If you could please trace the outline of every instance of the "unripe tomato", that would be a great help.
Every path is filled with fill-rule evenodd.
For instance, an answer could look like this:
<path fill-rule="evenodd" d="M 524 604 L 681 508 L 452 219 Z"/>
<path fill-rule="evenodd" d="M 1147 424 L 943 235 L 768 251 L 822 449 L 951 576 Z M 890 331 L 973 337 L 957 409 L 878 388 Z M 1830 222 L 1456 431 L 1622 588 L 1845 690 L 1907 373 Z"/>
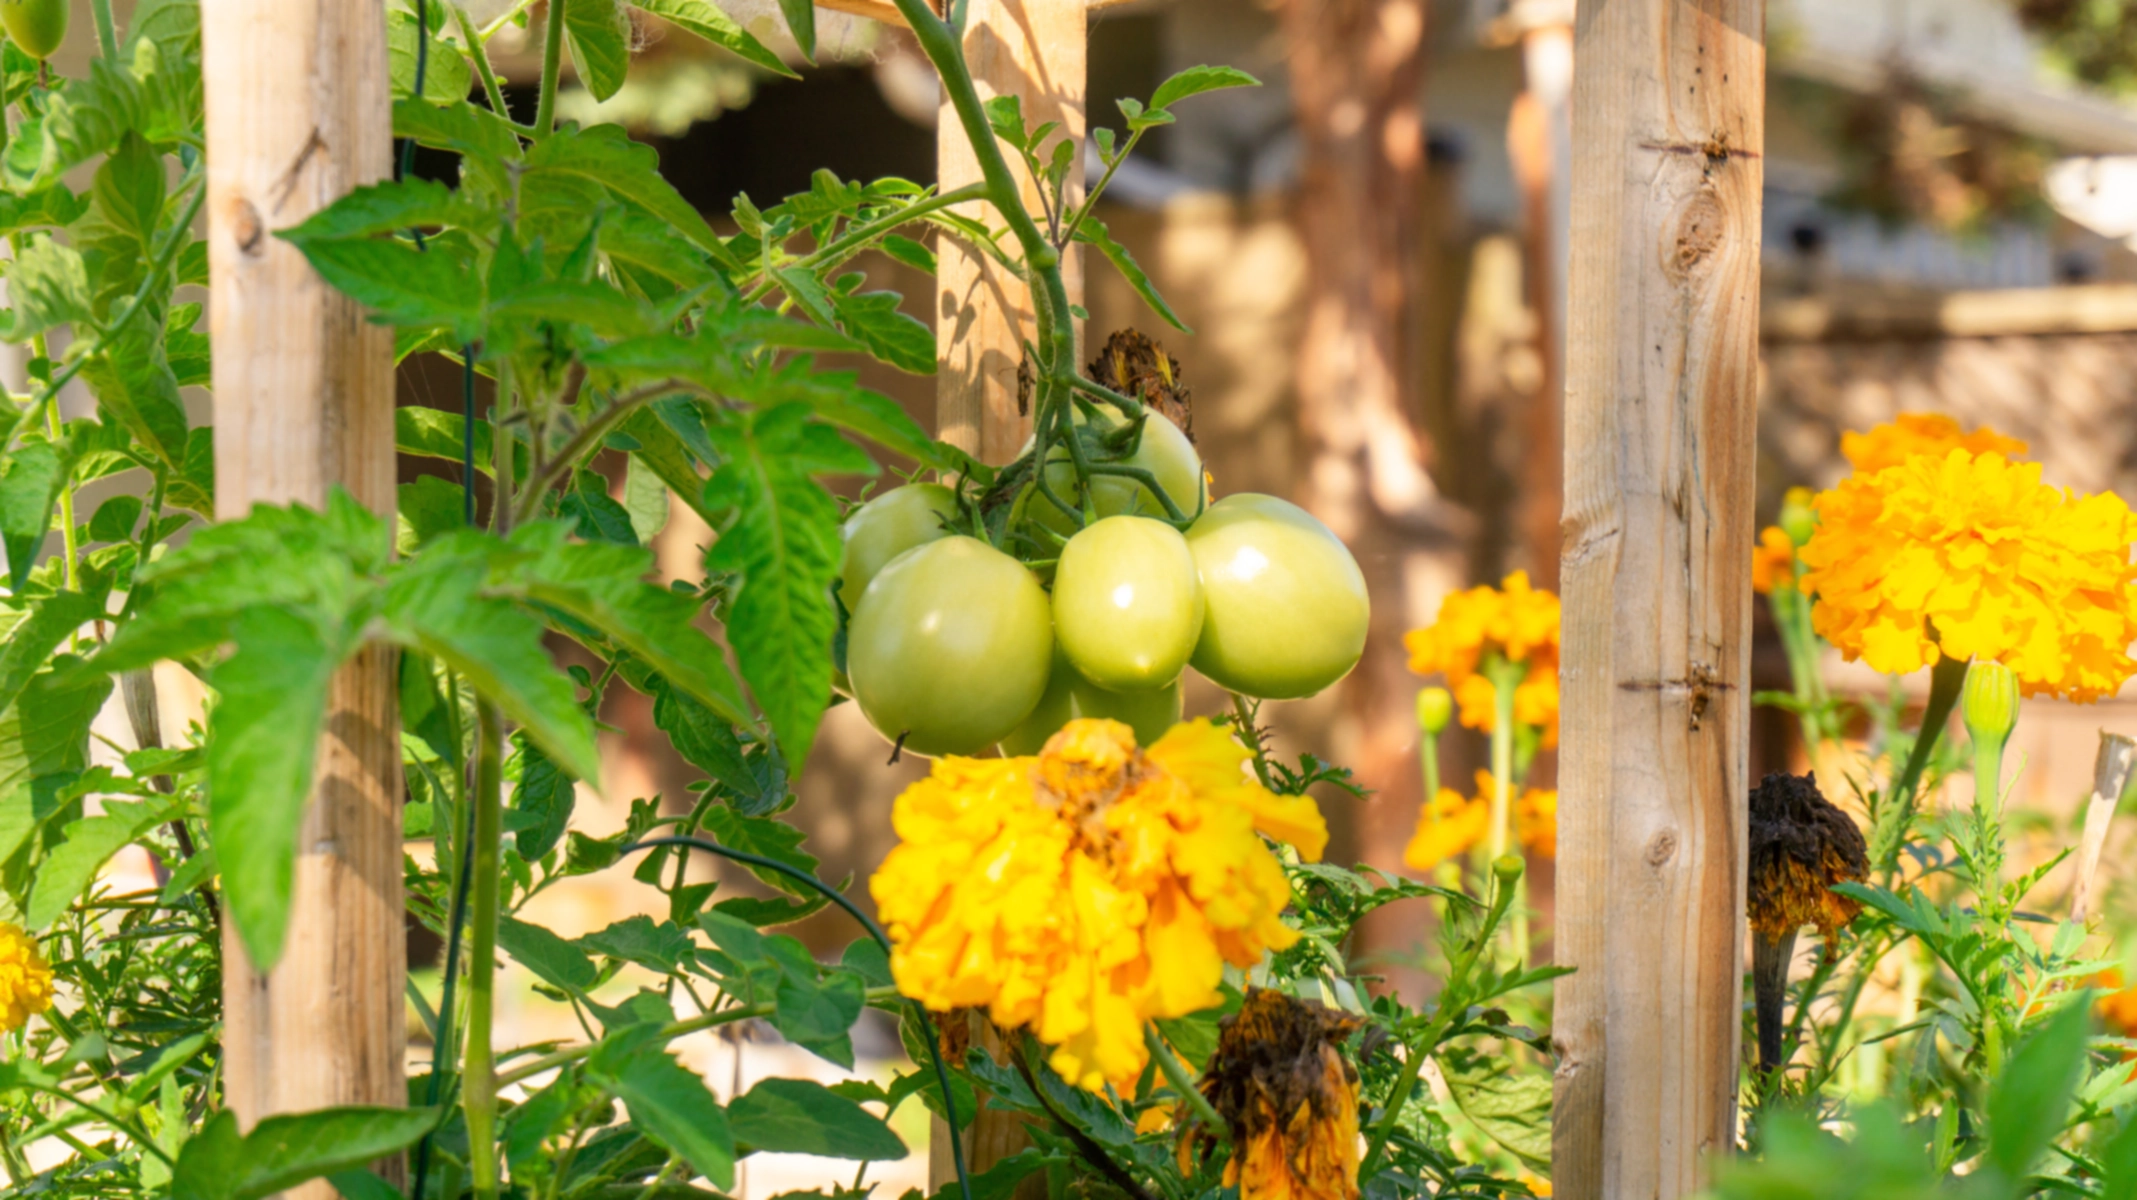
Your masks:
<path fill-rule="evenodd" d="M 1179 681 L 1158 688 L 1126 692 L 1104 689 L 1080 675 L 1057 647 L 1051 679 L 1036 709 L 1017 729 L 1000 741 L 1002 752 L 1012 756 L 1037 755 L 1049 738 L 1071 720 L 1079 718 L 1103 718 L 1121 721 L 1133 728 L 1138 744 L 1147 747 L 1180 721 L 1182 707 Z"/>
<path fill-rule="evenodd" d="M 1370 608 L 1362 572 L 1346 547 L 1326 526 L 1297 506 L 1271 496 L 1239 493 L 1215 502 L 1185 536 L 1201 575 L 1207 612 L 1192 665 L 1219 686 L 1247 696 L 1284 700 L 1312 695 L 1346 675 L 1363 653 Z"/>
<path fill-rule="evenodd" d="M 847 667 L 856 702 L 877 730 L 919 755 L 975 754 L 998 742 L 1033 712 L 1047 686 L 1054 647 L 1049 602 L 1042 587 L 1024 564 L 972 537 L 951 536 L 908 550 L 884 566 L 863 593 L 849 629 Z"/>
<path fill-rule="evenodd" d="M 1175 424 L 1154 412 L 1146 419 L 1136 451 L 1118 465 L 1148 469 L 1185 516 L 1193 517 L 1206 489 L 1202 463 L 1192 443 Z M 1099 518 L 1130 513 L 1159 517 L 1167 515 L 1154 494 L 1140 483 L 1120 476 L 1095 476 L 1091 487 L 1094 510 Z M 1071 505 L 1081 506 L 1081 497 L 1068 449 L 1058 445 L 1050 451 L 1046 479 L 1055 494 Z M 1077 523 L 1035 490 L 1026 501 L 1033 517 L 1048 528 L 1064 535 L 1074 532 Z M 1107 428 L 1118 428 L 1126 420 L 1111 410 L 1103 410 Z M 1073 419 L 1078 426 L 1086 423 L 1080 409 Z M 1027 441 L 1024 451 L 1028 452 L 1034 443 Z"/>
<path fill-rule="evenodd" d="M 47 59 L 63 42 L 67 33 L 69 12 L 67 0 L 0 0 L 0 28 L 4 28 L 7 35 L 24 53 L 39 61 Z"/>
<path fill-rule="evenodd" d="M 1059 646 L 1083 677 L 1100 686 L 1117 690 L 1148 689 L 1174 683 L 1195 649 L 1203 624 L 1204 604 L 1196 563 L 1184 537 L 1169 524 L 1145 517 L 1119 516 L 1098 520 L 1069 539 L 1060 556 L 1053 585 L 1054 629 Z"/>
<path fill-rule="evenodd" d="M 841 531 L 843 545 L 838 586 L 841 599 L 851 614 L 873 577 L 891 560 L 912 548 L 949 535 L 945 522 L 958 514 L 956 495 L 948 486 L 932 483 L 913 483 L 889 490 L 869 500 L 848 517 Z"/>

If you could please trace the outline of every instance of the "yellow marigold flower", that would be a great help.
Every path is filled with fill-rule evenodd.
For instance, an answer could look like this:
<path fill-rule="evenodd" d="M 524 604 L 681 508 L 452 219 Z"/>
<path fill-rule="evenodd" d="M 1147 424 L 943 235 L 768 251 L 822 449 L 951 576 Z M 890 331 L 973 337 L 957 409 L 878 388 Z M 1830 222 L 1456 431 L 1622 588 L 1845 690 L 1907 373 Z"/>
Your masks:
<path fill-rule="evenodd" d="M 31 1017 L 50 1008 L 53 996 L 53 973 L 39 952 L 35 939 L 15 924 L 0 922 L 0 1032 L 11 1032 L 21 1029 Z"/>
<path fill-rule="evenodd" d="M 1225 963 L 1245 969 L 1298 938 L 1278 917 L 1292 896 L 1280 862 L 1261 837 L 1286 840 L 1313 861 L 1326 846 L 1327 829 L 1310 798 L 1274 796 L 1247 771 L 1248 754 L 1228 733 L 1205 719 L 1179 725 L 1146 750 L 1137 748 L 1131 728 L 1117 721 L 1071 721 L 1034 757 L 984 760 L 946 756 L 895 801 L 893 821 L 901 840 L 871 880 L 871 891 L 893 943 L 892 970 L 901 992 L 938 1011 L 979 1006 L 1002 1028 L 1027 1028 L 1054 1049 L 1049 1063 L 1063 1078 L 1087 1088 L 1130 1087 L 1148 1060 L 1141 1029 L 1147 1020 L 1180 1016 L 1215 1005 Z"/>
<path fill-rule="evenodd" d="M 1556 791 L 1530 788 L 1524 791 L 1515 803 L 1513 813 L 1518 840 L 1525 849 L 1541 857 L 1555 859 L 1557 843 L 1556 813 L 1558 797 Z"/>
<path fill-rule="evenodd" d="M 1763 595 L 1770 594 L 1777 588 L 1795 589 L 1796 583 L 1794 570 L 1796 547 L 1786 532 L 1778 526 L 1769 526 L 1760 532 L 1758 543 L 1753 552 L 1751 576 L 1753 591 Z"/>
<path fill-rule="evenodd" d="M 1219 1042 L 1200 1088 L 1226 1122 L 1234 1153 L 1222 1181 L 1237 1187 L 1240 1200 L 1355 1200 L 1359 1195 L 1359 1077 L 1340 1051 L 1341 1042 L 1357 1027 L 1357 1019 L 1270 989 L 1251 989 L 1240 1011 L 1222 1021 Z"/>
<path fill-rule="evenodd" d="M 1402 858 L 1406 866 L 1418 872 L 1428 872 L 1443 862 L 1466 853 L 1483 839 L 1489 828 L 1489 806 L 1487 801 L 1466 799 L 1450 789 L 1442 788 L 1434 799 L 1421 807 L 1418 824 Z"/>
<path fill-rule="evenodd" d="M 2014 464 L 1998 454 L 1955 451 L 1940 459 L 1923 455 L 1874 474 L 1858 474 L 1818 497 L 1819 529 L 1801 552 L 1808 571 L 1801 585 L 1816 596 L 1812 626 L 1851 661 L 1861 658 L 1880 673 L 1903 674 L 1934 663 L 1941 656 L 2000 660 L 2017 675 L 2023 695 L 2056 694 L 2085 703 L 2114 693 L 2137 667 L 2125 651 L 2137 637 L 2137 591 L 2132 590 L 2131 542 L 2137 539 L 2137 516 L 2114 494 L 2086 496 L 2041 484 L 2038 464 Z"/>
<path fill-rule="evenodd" d="M 1434 624 L 1405 635 L 1411 669 L 1421 675 L 1444 674 L 1456 698 L 1462 725 L 1489 732 L 1496 722 L 1494 688 L 1482 671 L 1487 656 L 1497 653 L 1510 662 L 1527 664 L 1528 672 L 1515 691 L 1515 720 L 1542 729 L 1544 748 L 1556 745 L 1559 707 L 1558 668 L 1560 641 L 1560 601 L 1554 593 L 1532 588 L 1525 570 L 1507 575 L 1501 588 L 1482 586 L 1448 595 Z"/>
<path fill-rule="evenodd" d="M 1864 433 L 1844 431 L 1840 449 L 1858 474 L 1872 474 L 1925 454 L 1941 459 L 1953 449 L 1965 450 L 1970 454 L 1995 453 L 2011 459 L 2025 455 L 2029 448 L 2027 442 L 2000 434 L 1986 426 L 1964 433 L 1955 420 L 1942 414 L 1905 413 Z"/>

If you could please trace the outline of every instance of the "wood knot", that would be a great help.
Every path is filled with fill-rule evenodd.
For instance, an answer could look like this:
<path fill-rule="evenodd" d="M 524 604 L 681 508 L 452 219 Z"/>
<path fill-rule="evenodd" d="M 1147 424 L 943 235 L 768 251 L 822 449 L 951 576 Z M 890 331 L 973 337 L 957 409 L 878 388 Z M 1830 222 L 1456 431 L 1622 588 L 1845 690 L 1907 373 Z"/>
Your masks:
<path fill-rule="evenodd" d="M 1657 834 L 1650 844 L 1644 857 L 1650 867 L 1659 869 L 1673 858 L 1677 848 L 1677 837 L 1673 831 L 1665 830 Z"/>
<path fill-rule="evenodd" d="M 264 225 L 259 213 L 250 201 L 241 197 L 236 200 L 231 219 L 231 234 L 240 252 L 249 256 L 258 255 L 264 236 Z"/>
<path fill-rule="evenodd" d="M 1683 279 L 1712 259 L 1727 237 L 1728 214 L 1724 205 L 1711 189 L 1703 188 L 1683 207 L 1664 255 L 1664 269 L 1674 278 Z"/>

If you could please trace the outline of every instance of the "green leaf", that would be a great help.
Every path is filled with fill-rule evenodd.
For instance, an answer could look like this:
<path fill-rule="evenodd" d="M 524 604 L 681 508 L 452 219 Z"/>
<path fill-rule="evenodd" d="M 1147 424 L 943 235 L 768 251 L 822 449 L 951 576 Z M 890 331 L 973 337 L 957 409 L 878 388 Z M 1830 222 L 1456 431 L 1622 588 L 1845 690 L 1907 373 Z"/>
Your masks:
<path fill-rule="evenodd" d="M 369 1169 L 352 1168 L 329 1174 L 328 1179 L 343 1200 L 406 1200 L 401 1190 Z"/>
<path fill-rule="evenodd" d="M 1508 1060 L 1457 1048 L 1443 1048 L 1437 1056 L 1449 1088 L 1461 1110 L 1491 1138 L 1534 1170 L 1547 1171 L 1551 1160 L 1552 1079 L 1547 1072 L 1516 1070 Z"/>
<path fill-rule="evenodd" d="M 81 375 L 97 399 L 100 411 L 174 468 L 185 463 L 189 440 L 188 422 L 176 375 L 167 357 L 166 340 L 147 320 L 136 318 L 105 344 L 103 352 L 85 362 Z"/>
<path fill-rule="evenodd" d="M 580 471 L 575 474 L 574 488 L 563 496 L 559 511 L 563 518 L 574 523 L 576 535 L 589 542 L 604 542 L 636 548 L 639 544 L 629 510 L 608 495 L 606 479 L 593 471 Z"/>
<path fill-rule="evenodd" d="M 346 1107 L 265 1117 L 248 1134 L 239 1134 L 235 1114 L 227 1109 L 217 1113 L 180 1151 L 172 1182 L 172 1200 L 256 1200 L 307 1181 L 358 1167 L 409 1148 L 437 1123 L 437 1109 Z"/>
<path fill-rule="evenodd" d="M 530 599 L 565 611 L 644 660 L 672 684 L 736 723 L 749 723 L 749 710 L 718 646 L 695 625 L 699 600 L 644 581 L 652 565 L 650 554 L 634 547 L 565 542 L 565 527 L 559 522 L 538 522 L 514 531 L 512 547 L 531 552 L 513 564 L 511 581 L 525 588 Z"/>
<path fill-rule="evenodd" d="M 655 923 L 649 915 L 637 914 L 578 939 L 578 945 L 591 952 L 628 961 L 670 975 L 695 952 L 694 943 L 683 930 L 672 922 Z"/>
<path fill-rule="evenodd" d="M 1006 94 L 991 98 L 984 103 L 983 110 L 991 130 L 999 139 L 1020 150 L 1027 148 L 1029 142 L 1019 97 L 1013 94 Z"/>
<path fill-rule="evenodd" d="M 436 476 L 423 476 L 412 482 L 397 487 L 397 513 L 401 536 L 397 538 L 397 547 L 403 554 L 410 554 L 437 537 L 463 527 L 465 510 L 463 488 L 458 484 Z"/>
<path fill-rule="evenodd" d="M 885 235 L 880 248 L 888 257 L 933 276 L 937 270 L 937 260 L 935 254 L 923 244 L 898 234 Z"/>
<path fill-rule="evenodd" d="M 459 340 L 472 341 L 483 307 L 482 285 L 465 263 L 440 250 L 418 251 L 413 246 L 389 239 L 318 240 L 295 243 L 311 264 L 330 284 L 373 311 L 381 321 L 399 326 L 441 327 L 454 330 Z"/>
<path fill-rule="evenodd" d="M 780 0 L 780 8 L 791 33 L 805 60 L 814 63 L 816 42 L 813 0 Z"/>
<path fill-rule="evenodd" d="M 54 651 L 84 625 L 105 614 L 106 593 L 98 591 L 88 593 L 63 591 L 29 601 L 27 615 L 5 631 L 5 642 L 0 644 L 0 711 L 7 710 Z"/>
<path fill-rule="evenodd" d="M 88 275 L 80 252 L 48 236 L 35 237 L 6 268 L 8 308 L 0 314 L 0 340 L 19 343 L 59 325 L 92 320 L 93 313 Z"/>
<path fill-rule="evenodd" d="M 497 936 L 499 945 L 511 958 L 525 966 L 540 979 L 554 987 L 582 995 L 597 983 L 599 976 L 594 964 L 579 947 L 544 927 L 505 917 L 500 919 Z"/>
<path fill-rule="evenodd" d="M 159 226 L 166 193 L 164 161 L 137 132 L 128 131 L 115 149 L 99 167 L 94 178 L 93 193 L 99 213 L 114 228 L 131 236 L 144 250 L 150 245 Z"/>
<path fill-rule="evenodd" d="M 2102 1170 L 2100 1200 L 2137 1200 L 2137 1117 L 2125 1121 L 2099 1153 Z"/>
<path fill-rule="evenodd" d="M 457 192 L 436 181 L 413 178 L 362 185 L 316 212 L 297 225 L 277 231 L 277 236 L 296 244 L 335 239 L 363 239 L 420 227 L 484 228 L 494 223 L 494 216 L 464 201 Z"/>
<path fill-rule="evenodd" d="M 729 1104 L 728 1119 L 737 1144 L 755 1152 L 794 1153 L 866 1161 L 896 1161 L 906 1157 L 907 1147 L 882 1121 L 855 1103 L 810 1080 L 768 1077 Z"/>
<path fill-rule="evenodd" d="M 16 130 L 6 150 L 6 172 L 11 191 L 30 192 L 51 185 L 71 169 L 111 149 L 128 130 L 146 128 L 148 114 L 142 86 L 129 72 L 104 58 L 92 59 L 87 77 L 68 80 L 57 93 L 49 93 L 44 113 Z"/>
<path fill-rule="evenodd" d="M 407 97 L 395 101 L 393 111 L 393 134 L 431 148 L 448 150 L 464 156 L 463 170 L 475 170 L 489 186 L 497 187 L 505 182 L 501 164 L 520 157 L 520 141 L 508 118 L 465 102 L 437 105 Z"/>
<path fill-rule="evenodd" d="M 575 807 L 576 789 L 575 782 L 520 733 L 514 733 L 513 739 L 518 751 L 518 781 L 513 790 L 510 807 L 516 813 L 523 814 L 530 821 L 515 834 L 515 845 L 522 859 L 530 863 L 538 862 L 562 840 Z"/>
<path fill-rule="evenodd" d="M 744 29 L 721 9 L 707 0 L 635 0 L 635 6 L 731 52 L 759 67 L 788 78 L 799 78 L 798 73 Z"/>
<path fill-rule="evenodd" d="M 818 863 L 816 858 L 799 849 L 806 836 L 800 829 L 784 822 L 764 817 L 751 817 L 729 807 L 714 807 L 705 814 L 703 830 L 720 844 L 781 862 L 810 875 L 815 873 Z M 777 871 L 745 863 L 759 880 L 784 892 L 805 899 L 814 899 L 818 894 L 817 890 Z"/>
<path fill-rule="evenodd" d="M 818 976 L 818 968 L 799 941 L 785 934 L 766 938 L 766 949 L 779 961 L 783 971 L 776 988 L 773 1024 L 785 1038 L 833 1063 L 850 1069 L 855 1062 L 849 1033 L 865 1004 L 865 986 L 859 974 L 837 968 Z"/>
<path fill-rule="evenodd" d="M 414 3 L 426 3 L 429 40 L 427 59 L 424 65 L 423 98 L 435 102 L 463 101 L 469 94 L 473 75 L 467 60 L 453 43 L 441 36 L 450 19 L 447 8 L 433 0 L 401 0 L 388 7 L 387 26 L 390 89 L 397 98 L 414 94 L 419 41 L 419 24 Z"/>
<path fill-rule="evenodd" d="M 837 297 L 833 302 L 839 325 L 844 331 L 865 345 L 876 358 L 905 372 L 920 375 L 931 375 L 936 371 L 937 351 L 935 335 L 927 326 L 899 309 L 901 298 L 897 292 L 877 291 Z"/>
<path fill-rule="evenodd" d="M 5 550 L 9 568 L 11 589 L 18 592 L 25 586 L 52 521 L 52 511 L 65 473 L 60 454 L 50 442 L 40 441 L 24 442 L 0 459 L 0 547 Z"/>
<path fill-rule="evenodd" d="M 681 1066 L 659 1046 L 655 1027 L 643 1026 L 604 1039 L 587 1061 L 587 1072 L 622 1100 L 634 1125 L 681 1157 L 720 1190 L 733 1187 L 735 1145 L 723 1110 L 701 1079 Z"/>
<path fill-rule="evenodd" d="M 1026 1148 L 970 1176 L 969 1200 L 1014 1200 L 1026 1180 L 1049 1167 L 1064 1165 L 1068 1160 L 1061 1154 L 1047 1154 L 1032 1148 Z M 967 1194 L 959 1180 L 952 1179 L 932 1194 L 929 1200 L 966 1200 Z M 959 1107 L 961 1112 L 971 1111 L 971 1097 L 960 1089 Z"/>
<path fill-rule="evenodd" d="M 210 832 L 222 863 L 228 910 L 254 963 L 263 971 L 275 965 L 284 944 L 300 825 L 310 791 L 318 735 L 324 723 L 328 683 L 353 646 L 347 633 L 285 608 L 262 605 L 245 610 L 236 623 L 236 653 L 213 669 L 209 681 L 220 696 L 209 717 L 207 751 Z"/>
<path fill-rule="evenodd" d="M 99 505 L 88 523 L 88 537 L 90 541 L 117 542 L 130 540 L 145 506 L 141 498 L 137 496 L 122 494 L 109 498 Z"/>
<path fill-rule="evenodd" d="M 605 101 L 621 88 L 627 75 L 630 55 L 631 29 L 627 11 L 621 0 L 564 0 L 565 39 L 580 79 L 597 101 Z"/>
<path fill-rule="evenodd" d="M 626 471 L 625 492 L 623 503 L 636 544 L 649 545 L 665 526 L 669 515 L 669 487 L 660 474 L 650 468 L 642 458 L 634 455 L 629 461 Z"/>
<path fill-rule="evenodd" d="M 655 692 L 654 718 L 656 727 L 667 733 L 675 751 L 726 789 L 736 808 L 748 816 L 766 816 L 785 800 L 784 772 L 775 780 L 760 776 L 750 765 L 731 722 L 663 682 Z"/>
<path fill-rule="evenodd" d="M 43 930 L 59 917 L 92 884 L 101 866 L 120 850 L 164 820 L 169 806 L 107 799 L 103 813 L 70 822 L 64 830 L 61 841 L 48 852 L 36 870 L 23 918 L 30 930 Z"/>
<path fill-rule="evenodd" d="M 1151 111 L 1165 110 L 1178 101 L 1203 92 L 1238 87 L 1259 86 L 1260 81 L 1247 73 L 1228 66 L 1199 65 L 1176 73 L 1161 84 L 1152 96 L 1149 105 Z"/>
<path fill-rule="evenodd" d="M 830 693 L 830 648 L 836 622 L 828 591 L 840 554 L 837 505 L 809 474 L 868 468 L 864 455 L 829 428 L 809 420 L 806 408 L 785 404 L 753 415 L 747 427 L 725 426 L 713 431 L 724 461 L 707 486 L 707 502 L 736 510 L 735 522 L 706 556 L 709 569 L 740 572 L 743 581 L 729 614 L 729 637 L 742 671 L 790 763 L 804 763 Z"/>
<path fill-rule="evenodd" d="M 660 173 L 657 153 L 649 146 L 632 141 L 619 126 L 603 125 L 581 130 L 561 129 L 529 150 L 526 161 L 529 172 L 552 171 L 583 176 L 668 223 L 726 267 L 737 268 L 730 251 L 698 212 Z"/>
<path fill-rule="evenodd" d="M 2014 1184 L 2024 1179 L 2028 1171 L 2064 1127 L 2072 1092 L 2083 1074 L 2090 1005 L 2072 1002 L 2044 1022 L 2036 1033 L 2013 1052 L 1992 1089 L 1986 1107 L 1988 1130 L 1988 1161 Z"/>
<path fill-rule="evenodd" d="M 1101 252 L 1151 309 L 1169 324 L 1184 333 L 1193 334 L 1157 291 L 1155 286 L 1127 249 L 1114 240 L 1104 223 L 1093 216 L 1087 216 L 1077 227 L 1074 237 L 1076 241 L 1094 246 Z"/>
<path fill-rule="evenodd" d="M 510 602 L 482 595 L 493 545 L 483 534 L 462 530 L 437 539 L 388 582 L 383 608 L 387 635 L 400 644 L 420 649 L 453 667 L 518 723 L 548 757 L 570 774 L 591 783 L 600 777 L 591 721 L 577 701 L 573 684 L 553 663 L 542 643 L 542 624 Z"/>
<path fill-rule="evenodd" d="M 711 525 L 720 516 L 704 502 L 704 478 L 698 474 L 690 453 L 679 438 L 652 409 L 657 409 L 657 404 L 635 412 L 620 425 L 621 432 L 638 442 L 638 447 L 630 452 L 634 467 L 642 466 L 662 481 L 673 494 L 680 498 Z"/>
<path fill-rule="evenodd" d="M 37 228 L 64 227 L 72 224 L 88 211 L 90 200 L 86 197 L 77 195 L 62 185 L 56 185 L 24 195 L 0 192 L 0 234 L 14 233 Z"/>
<path fill-rule="evenodd" d="M 32 676 L 12 705 L 0 712 L 0 795 L 8 795 L 18 787 L 41 777 L 83 770 L 87 763 L 89 726 L 113 689 L 112 681 L 103 675 L 62 670 L 76 660 L 64 658 L 55 660 L 55 668 Z"/>

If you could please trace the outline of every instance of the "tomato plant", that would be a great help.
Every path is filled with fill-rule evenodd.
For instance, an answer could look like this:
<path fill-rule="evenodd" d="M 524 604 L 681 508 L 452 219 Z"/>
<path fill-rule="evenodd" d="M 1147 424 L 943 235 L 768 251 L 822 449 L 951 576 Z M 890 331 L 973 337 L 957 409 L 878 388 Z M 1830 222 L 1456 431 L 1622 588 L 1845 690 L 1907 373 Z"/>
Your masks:
<path fill-rule="evenodd" d="M 1102 519 L 1074 535 L 1062 550 L 1053 587 L 1053 621 L 1064 652 L 1084 679 L 1103 687 L 1126 691 L 1166 686 L 1175 682 L 1194 649 L 1203 624 L 1204 604 L 1195 562 L 1181 534 L 1164 523 L 1139 517 L 1121 516 Z"/>
<path fill-rule="evenodd" d="M 1192 665 L 1219 685 L 1248 696 L 1283 699 L 1311 695 L 1343 677 L 1358 660 L 1367 634 L 1369 607 L 1362 571 L 1338 538 L 1303 509 L 1274 497 L 1241 493 L 1218 501 L 1187 533 L 1202 581 L 1208 611 Z"/>

